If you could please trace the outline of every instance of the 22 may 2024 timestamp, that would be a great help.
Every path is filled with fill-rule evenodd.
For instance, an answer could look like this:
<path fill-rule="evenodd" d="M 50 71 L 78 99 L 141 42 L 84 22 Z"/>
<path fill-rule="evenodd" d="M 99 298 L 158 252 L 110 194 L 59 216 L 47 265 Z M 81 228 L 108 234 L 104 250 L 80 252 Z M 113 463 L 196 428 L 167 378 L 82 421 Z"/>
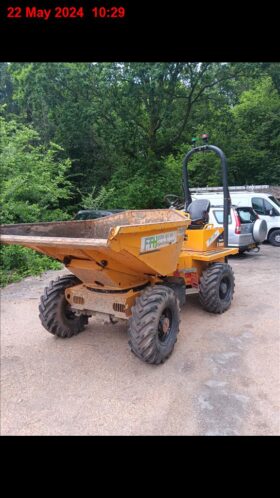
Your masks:
<path fill-rule="evenodd" d="M 22 18 L 29 19 L 39 19 L 47 21 L 52 18 L 59 19 L 82 19 L 86 17 L 91 17 L 97 19 L 120 19 L 126 17 L 126 10 L 123 6 L 115 7 L 115 6 L 108 8 L 102 6 L 91 8 L 88 13 L 83 7 L 65 6 L 57 6 L 52 8 L 42 9 L 32 6 L 25 6 L 24 8 L 17 6 L 13 7 L 11 6 L 6 9 L 6 17 L 9 19 L 18 19 Z"/>

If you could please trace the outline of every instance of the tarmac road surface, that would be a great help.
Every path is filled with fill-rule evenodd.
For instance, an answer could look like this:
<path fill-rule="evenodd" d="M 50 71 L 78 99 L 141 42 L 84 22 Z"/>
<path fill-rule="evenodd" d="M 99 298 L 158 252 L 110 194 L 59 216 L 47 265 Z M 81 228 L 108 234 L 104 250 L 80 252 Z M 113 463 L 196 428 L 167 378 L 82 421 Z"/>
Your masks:
<path fill-rule="evenodd" d="M 91 320 L 85 332 L 68 340 L 57 339 L 43 329 L 38 317 L 38 300 L 47 282 L 66 272 L 47 272 L 41 277 L 30 277 L 19 283 L 9 285 L 2 291 L 1 308 L 1 435 L 254 435 L 280 434 L 280 358 L 279 337 L 280 327 L 279 306 L 280 286 L 279 267 L 280 249 L 264 244 L 259 254 L 252 253 L 241 257 L 235 256 L 228 260 L 235 272 L 236 288 L 232 306 L 224 315 L 214 315 L 201 310 L 197 295 L 187 296 L 187 303 L 182 311 L 180 333 L 172 356 L 162 366 L 146 365 L 130 352 L 127 342 L 126 327 L 122 325 L 102 325 Z"/>

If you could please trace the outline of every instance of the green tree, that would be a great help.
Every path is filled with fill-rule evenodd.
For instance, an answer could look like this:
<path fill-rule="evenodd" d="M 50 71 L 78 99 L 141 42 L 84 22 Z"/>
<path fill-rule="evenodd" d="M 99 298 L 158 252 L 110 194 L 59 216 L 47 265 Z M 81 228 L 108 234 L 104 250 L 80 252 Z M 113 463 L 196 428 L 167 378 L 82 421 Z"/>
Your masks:
<path fill-rule="evenodd" d="M 241 184 L 280 184 L 280 100 L 279 95 L 270 77 L 264 77 L 256 82 L 252 89 L 243 93 L 240 98 L 240 103 L 235 106 L 232 110 L 232 115 L 234 122 L 234 135 L 232 139 L 231 150 L 231 162 L 236 172 L 237 181 Z"/>
<path fill-rule="evenodd" d="M 46 144 L 50 139 L 61 144 L 72 161 L 71 177 L 80 190 L 106 185 L 117 187 L 123 191 L 123 203 L 129 198 L 129 204 L 134 202 L 131 185 L 150 184 L 149 189 L 145 188 L 148 205 L 154 205 L 159 201 L 155 182 L 162 176 L 164 159 L 177 151 L 182 144 L 189 142 L 194 129 L 195 109 L 221 94 L 226 102 L 233 101 L 237 91 L 233 92 L 233 83 L 238 77 L 244 86 L 245 76 L 252 73 L 252 67 L 243 67 L 239 64 L 201 63 L 72 63 L 32 63 L 28 64 L 12 64 L 10 70 L 13 80 L 15 97 L 20 107 L 22 117 L 39 131 Z M 77 196 L 73 201 L 80 202 Z M 141 200 L 143 204 L 144 194 Z"/>
<path fill-rule="evenodd" d="M 20 124 L 13 120 L 7 121 L 0 115 L 0 160 L 1 168 L 0 172 L 1 190 L 0 194 L 1 206 L 1 223 L 14 223 L 44 221 L 67 219 L 69 215 L 60 208 L 60 203 L 71 196 L 71 185 L 66 176 L 72 163 L 68 160 L 56 160 L 61 148 L 53 143 L 46 147 L 41 145 L 38 133 L 30 128 Z M 62 267 L 58 263 L 29 249 L 17 246 L 1 246 L 0 252 L 1 264 L 0 276 L 1 286 L 26 276 L 36 274 L 51 268 L 56 269 Z"/>
<path fill-rule="evenodd" d="M 41 145 L 38 133 L 29 127 L 19 124 L 14 120 L 7 121 L 0 115 L 0 126 L 1 130 L 0 141 L 0 159 L 1 169 L 0 173 L 1 189 L 0 197 L 2 206 L 1 221 L 7 223 L 13 223 L 43 221 L 67 218 L 67 214 L 60 208 L 60 203 L 71 196 L 71 183 L 66 177 L 71 165 L 70 160 L 56 160 L 62 148 L 52 142 L 48 147 Z"/>

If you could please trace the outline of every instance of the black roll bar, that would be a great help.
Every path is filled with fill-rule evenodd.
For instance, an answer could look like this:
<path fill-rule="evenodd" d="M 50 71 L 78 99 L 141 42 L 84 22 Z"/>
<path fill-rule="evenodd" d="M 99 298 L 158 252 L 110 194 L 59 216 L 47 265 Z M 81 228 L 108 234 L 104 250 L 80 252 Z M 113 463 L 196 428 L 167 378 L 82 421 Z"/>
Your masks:
<path fill-rule="evenodd" d="M 223 184 L 223 189 L 224 211 L 223 225 L 224 229 L 224 246 L 228 248 L 228 219 L 230 211 L 231 204 L 231 200 L 228 187 L 227 162 L 225 155 L 221 149 L 216 146 L 207 144 L 202 146 L 195 147 L 188 152 L 184 158 L 183 163 L 183 184 L 185 199 L 185 211 L 187 209 L 192 200 L 189 184 L 188 172 L 187 167 L 189 160 L 193 154 L 200 152 L 209 152 L 213 151 L 220 157 L 221 161 Z"/>

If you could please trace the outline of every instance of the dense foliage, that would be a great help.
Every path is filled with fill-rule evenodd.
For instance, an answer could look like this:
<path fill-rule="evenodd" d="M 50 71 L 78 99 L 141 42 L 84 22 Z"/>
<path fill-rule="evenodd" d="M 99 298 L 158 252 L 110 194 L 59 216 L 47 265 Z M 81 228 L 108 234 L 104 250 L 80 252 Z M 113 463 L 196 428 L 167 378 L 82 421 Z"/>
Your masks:
<path fill-rule="evenodd" d="M 209 133 L 211 142 L 221 147 L 228 157 L 230 184 L 280 184 L 280 65 L 273 63 L 179 63 L 0 63 L 0 85 L 1 127 L 0 148 L 2 223 L 44 221 L 69 218 L 82 207 L 127 208 L 164 207 L 164 194 L 171 193 L 182 195 L 181 178 L 181 163 L 192 137 L 205 132 Z M 48 266 L 50 260 L 25 249 L 6 246 L 2 252 L 2 266 L 6 281 L 14 279 L 35 267 L 40 271 Z M 191 182 L 193 186 L 217 185 L 221 182 L 219 162 L 213 155 L 193 158 L 191 164 Z"/>

